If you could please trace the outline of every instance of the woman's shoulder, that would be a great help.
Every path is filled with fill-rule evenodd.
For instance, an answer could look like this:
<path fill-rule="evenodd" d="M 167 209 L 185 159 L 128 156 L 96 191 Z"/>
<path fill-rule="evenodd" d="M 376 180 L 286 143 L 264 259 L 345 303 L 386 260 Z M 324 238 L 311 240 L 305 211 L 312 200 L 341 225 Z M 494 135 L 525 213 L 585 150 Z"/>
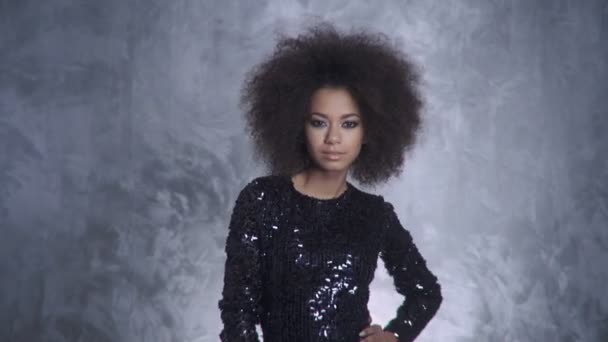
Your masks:
<path fill-rule="evenodd" d="M 285 185 L 285 178 L 278 175 L 264 175 L 262 176 L 257 176 L 250 179 L 240 191 L 239 196 L 240 197 L 252 198 L 261 199 L 265 197 L 272 196 L 283 189 Z"/>
<path fill-rule="evenodd" d="M 395 210 L 394 206 L 391 201 L 390 201 L 380 194 L 376 194 L 368 192 L 361 190 L 357 190 L 363 195 L 364 201 L 378 213 L 383 216 L 389 216 L 395 214 Z"/>
<path fill-rule="evenodd" d="M 267 175 L 257 176 L 251 179 L 245 186 L 246 189 L 255 190 L 269 190 L 274 188 L 283 187 L 287 179 L 286 176 L 280 175 L 271 174 Z"/>
<path fill-rule="evenodd" d="M 377 212 L 380 211 L 384 212 L 386 210 L 387 204 L 390 205 L 381 194 L 376 194 L 359 188 L 355 186 L 352 186 L 352 191 L 357 200 L 358 203 L 368 209 L 373 211 L 374 215 L 377 215 Z"/>

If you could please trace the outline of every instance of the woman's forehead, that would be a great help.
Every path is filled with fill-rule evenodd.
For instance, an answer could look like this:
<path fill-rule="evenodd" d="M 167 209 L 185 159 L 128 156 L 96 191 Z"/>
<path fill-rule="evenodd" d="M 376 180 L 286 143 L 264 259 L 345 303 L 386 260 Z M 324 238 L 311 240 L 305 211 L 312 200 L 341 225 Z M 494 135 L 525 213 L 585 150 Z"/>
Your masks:
<path fill-rule="evenodd" d="M 350 93 L 349 91 L 343 88 L 319 88 L 313 95 L 311 99 L 311 113 L 318 113 L 322 116 L 336 116 L 340 117 L 345 115 L 354 114 L 358 114 L 359 110 L 356 101 Z"/>

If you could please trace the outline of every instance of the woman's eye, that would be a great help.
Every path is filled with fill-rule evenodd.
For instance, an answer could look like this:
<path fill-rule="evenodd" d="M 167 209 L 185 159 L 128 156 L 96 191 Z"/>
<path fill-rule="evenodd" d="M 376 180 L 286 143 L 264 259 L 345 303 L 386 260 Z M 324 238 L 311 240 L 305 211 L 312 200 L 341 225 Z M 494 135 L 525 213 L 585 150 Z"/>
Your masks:
<path fill-rule="evenodd" d="M 324 122 L 319 120 L 311 120 L 310 122 L 313 127 L 318 127 L 325 123 Z"/>
<path fill-rule="evenodd" d="M 314 120 L 310 120 L 310 124 L 314 127 L 320 127 L 325 125 L 325 122 L 320 120 L 316 120 L 312 119 Z M 353 128 L 357 127 L 358 123 L 357 121 L 347 121 L 342 124 L 346 126 L 342 126 L 348 128 Z"/>

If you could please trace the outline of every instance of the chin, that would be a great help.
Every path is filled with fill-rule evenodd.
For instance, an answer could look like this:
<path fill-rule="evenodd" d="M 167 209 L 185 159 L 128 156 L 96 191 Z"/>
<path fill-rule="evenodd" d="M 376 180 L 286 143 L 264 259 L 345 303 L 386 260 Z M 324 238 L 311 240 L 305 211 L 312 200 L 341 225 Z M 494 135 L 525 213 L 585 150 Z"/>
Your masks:
<path fill-rule="evenodd" d="M 348 169 L 347 167 L 338 166 L 334 165 L 322 165 L 324 164 L 320 165 L 321 168 L 326 171 L 342 171 Z"/>
<path fill-rule="evenodd" d="M 330 162 L 323 160 L 321 161 L 317 161 L 317 163 L 318 167 L 324 170 L 329 171 L 341 171 L 346 170 L 350 167 L 350 163 L 349 163 L 345 161 L 338 161 Z"/>

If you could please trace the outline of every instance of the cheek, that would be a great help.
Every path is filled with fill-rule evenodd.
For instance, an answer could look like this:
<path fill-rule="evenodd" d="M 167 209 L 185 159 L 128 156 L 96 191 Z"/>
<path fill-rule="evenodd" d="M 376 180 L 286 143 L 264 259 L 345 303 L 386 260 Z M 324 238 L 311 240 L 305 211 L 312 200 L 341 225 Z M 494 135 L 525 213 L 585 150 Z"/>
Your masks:
<path fill-rule="evenodd" d="M 362 144 L 363 140 L 363 132 L 360 128 L 359 130 L 353 131 L 351 135 L 349 136 L 349 140 L 352 145 L 358 145 Z"/>
<path fill-rule="evenodd" d="M 322 144 L 324 139 L 322 130 L 318 130 L 306 129 L 306 138 L 309 144 L 311 145 L 315 145 Z"/>

